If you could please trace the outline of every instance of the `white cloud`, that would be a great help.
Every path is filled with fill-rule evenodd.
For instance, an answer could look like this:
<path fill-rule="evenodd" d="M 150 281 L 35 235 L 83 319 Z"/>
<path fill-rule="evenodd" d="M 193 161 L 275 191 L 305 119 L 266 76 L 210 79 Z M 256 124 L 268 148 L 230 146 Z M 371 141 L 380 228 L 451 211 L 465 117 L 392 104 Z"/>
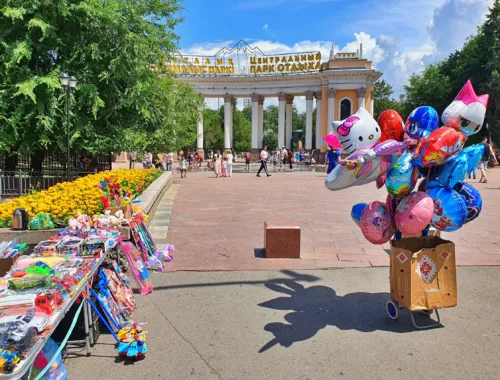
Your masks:
<path fill-rule="evenodd" d="M 264 30 L 268 29 L 269 25 L 268 24 L 264 24 L 266 25 L 263 25 L 262 29 L 264 29 Z"/>

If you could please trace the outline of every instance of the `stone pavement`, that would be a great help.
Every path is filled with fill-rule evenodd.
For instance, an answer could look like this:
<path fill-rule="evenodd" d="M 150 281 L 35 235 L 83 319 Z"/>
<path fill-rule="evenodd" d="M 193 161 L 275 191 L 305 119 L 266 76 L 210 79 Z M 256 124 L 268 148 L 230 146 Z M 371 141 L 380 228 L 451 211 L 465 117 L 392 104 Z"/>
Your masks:
<path fill-rule="evenodd" d="M 403 311 L 399 320 L 392 322 L 384 312 L 389 288 L 387 268 L 359 268 L 336 270 L 306 271 L 201 272 L 152 273 L 152 281 L 156 288 L 150 296 L 137 296 L 138 308 L 133 318 L 138 321 L 147 321 L 149 351 L 144 361 L 126 364 L 117 357 L 113 339 L 108 335 L 103 335 L 89 357 L 82 356 L 65 361 L 70 380 L 100 379 L 113 380 L 136 379 L 182 380 L 186 379 L 221 380 L 357 380 L 446 379 L 463 380 L 478 379 L 482 380 L 497 379 L 500 372 L 498 349 L 500 345 L 500 294 L 498 290 L 499 267 L 458 267 L 458 306 L 440 311 L 444 327 L 431 330 L 414 330 L 408 312 Z"/>
<path fill-rule="evenodd" d="M 274 173 L 272 177 L 257 178 L 255 174 L 237 173 L 231 178 L 215 178 L 211 172 L 188 173 L 188 179 L 180 179 L 179 173 L 174 173 L 174 183 L 179 186 L 170 216 L 171 195 L 166 196 L 168 206 L 165 214 L 157 214 L 153 219 L 152 230 L 161 237 L 168 232 L 168 241 L 176 246 L 175 260 L 166 267 L 168 271 L 187 270 L 249 270 L 314 269 L 344 267 L 373 267 L 389 265 L 388 244 L 378 246 L 368 243 L 350 217 L 351 208 L 354 203 L 386 200 L 386 189 L 376 190 L 374 183 L 335 192 L 327 190 L 324 185 L 325 173 L 300 171 L 292 173 Z M 480 190 L 483 198 L 483 210 L 479 218 L 453 233 L 444 233 L 443 237 L 455 241 L 458 265 L 500 265 L 500 213 L 497 206 L 500 200 L 500 169 L 489 169 L 489 184 L 479 184 L 477 180 L 469 181 Z M 275 260 L 261 258 L 264 239 L 264 221 L 294 220 L 302 228 L 301 260 Z M 171 219 L 162 222 L 162 215 Z"/>
<path fill-rule="evenodd" d="M 160 201 L 152 217 L 149 221 L 148 228 L 154 241 L 160 249 L 167 241 L 168 228 L 173 207 L 173 203 L 180 186 L 179 184 L 172 184 Z"/>

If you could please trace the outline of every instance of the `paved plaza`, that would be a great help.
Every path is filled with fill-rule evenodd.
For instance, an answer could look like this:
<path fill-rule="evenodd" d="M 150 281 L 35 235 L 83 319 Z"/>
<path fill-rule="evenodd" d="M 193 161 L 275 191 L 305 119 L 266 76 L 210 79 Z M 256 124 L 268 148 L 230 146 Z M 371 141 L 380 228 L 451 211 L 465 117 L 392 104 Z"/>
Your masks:
<path fill-rule="evenodd" d="M 180 179 L 179 173 L 174 173 L 174 187 L 165 196 L 163 211 L 154 215 L 150 228 L 159 239 L 168 234 L 166 239 L 177 247 L 175 260 L 167 266 L 169 271 L 186 270 L 268 270 L 291 269 L 317 269 L 343 267 L 373 267 L 389 265 L 388 244 L 378 246 L 368 243 L 350 217 L 351 208 L 355 203 L 385 200 L 387 193 L 385 189 L 376 190 L 374 183 L 334 192 L 327 190 L 324 185 L 325 173 L 302 171 L 274 173 L 272 177 L 257 178 L 254 173 L 245 173 L 238 169 L 232 178 L 215 178 L 212 172 L 188 173 L 188 179 Z M 496 206 L 500 200 L 500 169 L 490 169 L 488 173 L 489 183 L 479 184 L 477 179 L 468 181 L 478 188 L 483 198 L 483 210 L 479 218 L 453 233 L 445 233 L 441 236 L 456 243 L 457 265 L 500 265 L 500 214 Z M 301 227 L 301 260 L 285 259 L 275 260 L 263 258 L 264 221 L 292 221 Z M 254 165 L 253 172 L 259 166 Z"/>
<path fill-rule="evenodd" d="M 500 372 L 498 349 L 500 345 L 500 295 L 498 291 L 499 267 L 458 267 L 458 307 L 440 311 L 444 327 L 425 331 L 414 330 L 408 313 L 404 311 L 398 321 L 391 321 L 384 312 L 389 286 L 387 268 L 355 268 L 315 271 L 185 272 L 171 273 L 153 273 L 152 280 L 157 289 L 150 295 L 137 297 L 138 307 L 134 317 L 138 321 L 147 321 L 149 351 L 145 360 L 134 363 L 124 363 L 117 358 L 113 339 L 108 335 L 102 335 L 90 358 L 83 356 L 66 360 L 69 378 L 74 380 L 97 379 L 117 380 L 136 379 L 182 380 L 186 379 L 221 380 L 328 380 L 336 379 L 363 380 L 439 379 L 470 380 L 497 379 Z"/>

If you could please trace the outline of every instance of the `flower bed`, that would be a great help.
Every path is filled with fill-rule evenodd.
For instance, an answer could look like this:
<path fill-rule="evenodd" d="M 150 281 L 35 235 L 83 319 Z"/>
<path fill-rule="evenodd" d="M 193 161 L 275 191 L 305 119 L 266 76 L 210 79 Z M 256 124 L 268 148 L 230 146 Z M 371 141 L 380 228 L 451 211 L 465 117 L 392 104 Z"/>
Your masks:
<path fill-rule="evenodd" d="M 55 222 L 66 223 L 70 217 L 76 216 L 80 212 L 91 216 L 102 213 L 104 209 L 102 200 L 103 192 L 99 187 L 101 181 L 110 180 L 121 185 L 121 189 L 129 193 L 132 199 L 141 193 L 156 179 L 163 173 L 158 169 L 139 169 L 135 170 L 119 169 L 118 170 L 108 171 L 86 176 L 71 182 L 60 183 L 46 190 L 20 197 L 0 205 L 0 227 L 12 227 L 12 215 L 14 210 L 18 208 L 26 208 L 31 219 L 39 213 L 49 214 Z"/>

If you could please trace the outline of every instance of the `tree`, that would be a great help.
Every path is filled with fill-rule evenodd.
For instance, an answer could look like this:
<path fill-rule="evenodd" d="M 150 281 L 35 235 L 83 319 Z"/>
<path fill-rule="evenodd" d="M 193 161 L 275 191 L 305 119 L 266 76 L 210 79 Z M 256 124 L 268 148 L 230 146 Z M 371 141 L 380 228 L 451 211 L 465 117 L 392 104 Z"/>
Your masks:
<path fill-rule="evenodd" d="M 392 109 L 400 113 L 403 118 L 407 116 L 401 103 L 392 97 L 393 95 L 393 87 L 388 83 L 384 80 L 378 80 L 374 86 L 374 118 L 377 119 L 382 112 L 388 109 Z"/>
<path fill-rule="evenodd" d="M 278 134 L 271 130 L 267 130 L 264 134 L 263 139 L 263 145 L 267 146 L 268 147 L 268 151 L 273 151 L 277 149 L 278 145 Z"/>
<path fill-rule="evenodd" d="M 57 77 L 63 72 L 77 76 L 79 83 L 71 101 L 71 143 L 73 150 L 82 148 L 97 153 L 123 150 L 132 142 L 155 149 L 181 144 L 196 137 L 196 108 L 200 101 L 191 87 L 177 83 L 168 75 L 152 70 L 152 64 L 159 68 L 176 48 L 177 37 L 173 31 L 180 19 L 177 15 L 180 9 L 178 0 L 137 0 L 132 2 L 124 0 L 101 1 L 97 0 L 40 0 L 36 1 L 8 0 L 0 11 L 0 62 L 0 148 L 12 154 L 42 150 L 49 146 L 65 150 L 65 98 Z M 132 138 L 134 132 L 139 135 Z"/>
<path fill-rule="evenodd" d="M 236 109 L 236 106 L 233 111 L 233 139 L 234 149 L 239 152 L 251 151 L 251 137 L 252 132 L 251 127 L 251 121 L 246 119 L 243 112 Z"/>
<path fill-rule="evenodd" d="M 438 63 L 427 67 L 421 75 L 413 75 L 410 77 L 409 84 L 404 86 L 405 90 L 404 112 L 407 116 L 414 109 L 420 106 L 429 105 L 435 108 L 440 115 L 450 103 L 454 96 L 453 94 L 451 79 L 442 73 L 442 64 Z"/>
<path fill-rule="evenodd" d="M 219 117 L 219 113 L 217 110 L 213 110 L 206 108 L 204 111 L 204 146 L 206 152 L 213 150 L 214 151 L 218 150 L 223 149 L 224 142 L 223 121 L 222 124 Z"/>
<path fill-rule="evenodd" d="M 269 131 L 270 130 L 274 132 L 274 133 L 278 133 L 278 121 L 279 109 L 277 106 L 271 105 L 266 109 L 264 111 L 264 125 L 265 131 Z"/>

